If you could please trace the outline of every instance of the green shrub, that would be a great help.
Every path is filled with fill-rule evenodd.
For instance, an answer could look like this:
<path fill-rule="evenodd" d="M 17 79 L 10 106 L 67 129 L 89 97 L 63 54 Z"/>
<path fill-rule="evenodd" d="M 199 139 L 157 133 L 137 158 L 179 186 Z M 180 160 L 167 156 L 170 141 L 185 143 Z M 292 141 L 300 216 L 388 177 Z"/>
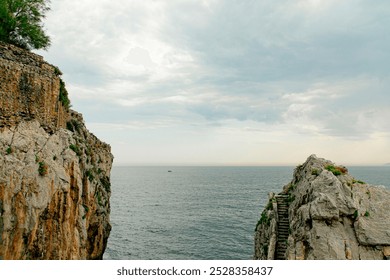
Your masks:
<path fill-rule="evenodd" d="M 273 209 L 273 205 L 271 201 L 269 201 L 266 207 L 266 210 L 272 210 Z"/>
<path fill-rule="evenodd" d="M 295 199 L 295 195 L 289 194 L 288 198 L 287 199 L 288 204 L 291 204 Z"/>
<path fill-rule="evenodd" d="M 92 182 L 94 179 L 94 177 L 91 170 L 87 170 L 86 172 L 86 176 L 87 176 L 90 182 Z"/>
<path fill-rule="evenodd" d="M 71 122 L 69 120 L 66 124 L 67 129 L 70 131 L 74 132 L 74 128 Z"/>
<path fill-rule="evenodd" d="M 288 194 L 289 193 L 295 190 L 297 186 L 297 185 L 290 183 L 287 189 Z"/>
<path fill-rule="evenodd" d="M 81 152 L 78 146 L 73 144 L 72 144 L 68 147 L 76 153 L 76 155 L 81 156 Z"/>
<path fill-rule="evenodd" d="M 364 215 L 365 217 L 369 217 L 370 215 L 370 214 L 367 210 Z"/>
<path fill-rule="evenodd" d="M 331 172 L 336 176 L 338 176 L 346 173 L 347 172 L 346 168 L 338 166 L 330 165 L 329 165 L 325 167 L 325 169 Z"/>
<path fill-rule="evenodd" d="M 357 219 L 359 214 L 358 211 L 359 210 L 355 210 L 354 214 L 353 215 L 354 219 L 356 220 Z"/>
<path fill-rule="evenodd" d="M 71 132 L 76 132 L 80 133 L 80 129 L 81 125 L 80 124 L 77 120 L 73 119 L 69 121 L 68 121 L 66 125 L 68 130 L 73 131 Z"/>
<path fill-rule="evenodd" d="M 13 150 L 12 149 L 10 145 L 6 150 L 6 154 L 8 155 L 12 153 Z"/>
<path fill-rule="evenodd" d="M 319 171 L 316 169 L 312 169 L 312 170 L 311 174 L 317 176 L 319 175 Z"/>
<path fill-rule="evenodd" d="M 61 78 L 60 81 L 60 87 L 59 96 L 59 100 L 65 108 L 66 109 L 68 110 L 71 106 L 70 101 L 68 97 L 68 93 L 66 89 L 65 84 L 62 80 Z"/>
<path fill-rule="evenodd" d="M 48 167 L 46 163 L 42 161 L 38 163 L 39 167 L 38 168 L 38 172 L 40 176 L 43 176 L 47 174 L 48 172 Z"/>
<path fill-rule="evenodd" d="M 100 178 L 100 181 L 106 192 L 110 192 L 111 184 L 108 176 L 104 176 Z"/>
<path fill-rule="evenodd" d="M 57 76 L 61 76 L 63 74 L 60 69 L 56 66 L 52 66 L 54 67 L 54 74 Z"/>
<path fill-rule="evenodd" d="M 270 223 L 268 216 L 267 218 L 267 214 L 264 210 L 261 215 L 261 217 L 257 224 L 255 228 L 255 231 L 257 231 L 259 225 L 264 224 L 265 224 L 269 225 Z"/>
<path fill-rule="evenodd" d="M 49 1 L 43 0 L 0 0 L 0 41 L 18 46 L 27 50 L 34 49 L 47 49 L 50 45 L 50 39 L 43 28 L 42 19 L 44 19 L 46 11 L 49 11 Z"/>

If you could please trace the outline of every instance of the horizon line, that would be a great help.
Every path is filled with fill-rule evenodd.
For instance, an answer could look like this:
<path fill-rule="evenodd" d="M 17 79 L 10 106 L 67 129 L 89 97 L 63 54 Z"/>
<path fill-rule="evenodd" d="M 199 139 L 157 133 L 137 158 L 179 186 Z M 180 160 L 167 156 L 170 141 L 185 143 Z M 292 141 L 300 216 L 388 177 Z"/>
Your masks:
<path fill-rule="evenodd" d="M 254 163 L 123 163 L 125 162 L 120 163 L 116 163 L 114 161 L 112 166 L 119 167 L 295 167 L 301 165 L 294 163 Z M 352 163 L 350 164 L 341 164 L 347 167 L 370 167 L 389 166 L 390 168 L 390 163 Z"/>

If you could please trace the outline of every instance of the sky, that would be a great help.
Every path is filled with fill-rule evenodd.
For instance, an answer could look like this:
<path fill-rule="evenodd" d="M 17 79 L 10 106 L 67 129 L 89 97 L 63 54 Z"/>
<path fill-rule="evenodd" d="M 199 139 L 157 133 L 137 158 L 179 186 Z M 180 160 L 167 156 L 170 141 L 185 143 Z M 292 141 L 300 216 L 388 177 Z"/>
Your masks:
<path fill-rule="evenodd" d="M 44 20 L 45 29 L 53 44 L 47 51 L 38 51 L 47 61 L 61 68 L 74 109 L 82 113 L 89 130 L 112 147 L 115 165 L 295 165 L 304 162 L 311 153 L 344 165 L 376 165 L 390 162 L 390 2 L 385 0 L 278 0 L 208 0 L 142 0 L 51 0 L 51 9 Z"/>

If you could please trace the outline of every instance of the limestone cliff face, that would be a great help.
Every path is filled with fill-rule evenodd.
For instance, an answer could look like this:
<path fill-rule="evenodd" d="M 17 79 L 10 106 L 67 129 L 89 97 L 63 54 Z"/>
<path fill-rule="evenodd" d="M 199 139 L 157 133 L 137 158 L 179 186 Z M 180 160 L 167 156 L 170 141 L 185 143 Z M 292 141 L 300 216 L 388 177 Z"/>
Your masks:
<path fill-rule="evenodd" d="M 110 151 L 110 146 L 102 142 L 87 130 L 80 114 L 67 109 L 59 100 L 60 82 L 57 69 L 43 61 L 41 57 L 12 46 L 0 44 L 0 230 L 0 259 L 102 259 L 111 227 L 109 220 L 110 208 L 110 173 L 113 157 Z"/>
<path fill-rule="evenodd" d="M 47 129 L 60 128 L 65 128 L 68 116 L 66 109 L 62 105 L 59 99 L 60 85 L 59 70 L 55 67 L 45 62 L 42 57 L 11 45 L 0 43 L 0 128 L 8 126 L 12 126 L 23 120 L 38 120 L 41 125 Z"/>
<path fill-rule="evenodd" d="M 289 184 L 285 186 L 280 194 L 270 194 L 268 205 L 262 213 L 256 229 L 255 238 L 255 252 L 254 259 L 305 259 L 309 260 L 318 259 L 390 259 L 390 191 L 382 187 L 373 186 L 353 178 L 345 167 L 336 165 L 330 161 L 311 155 L 306 162 L 295 169 L 293 179 Z"/>

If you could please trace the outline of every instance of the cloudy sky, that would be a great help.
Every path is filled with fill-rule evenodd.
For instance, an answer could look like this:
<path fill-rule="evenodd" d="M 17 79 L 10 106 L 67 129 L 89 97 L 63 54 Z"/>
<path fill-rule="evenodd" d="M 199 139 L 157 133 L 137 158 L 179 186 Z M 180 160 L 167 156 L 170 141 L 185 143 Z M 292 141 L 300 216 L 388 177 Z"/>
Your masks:
<path fill-rule="evenodd" d="M 341 164 L 382 164 L 390 161 L 390 2 L 385 0 L 278 0 L 168 0 L 164 1 L 152 0 L 51 0 L 51 9 L 45 20 L 45 27 L 53 42 L 48 51 L 40 51 L 47 61 L 60 67 L 70 95 L 74 109 L 83 113 L 88 128 L 101 139 L 111 144 L 116 164 L 158 164 L 287 165 L 300 163 L 313 153 Z"/>

